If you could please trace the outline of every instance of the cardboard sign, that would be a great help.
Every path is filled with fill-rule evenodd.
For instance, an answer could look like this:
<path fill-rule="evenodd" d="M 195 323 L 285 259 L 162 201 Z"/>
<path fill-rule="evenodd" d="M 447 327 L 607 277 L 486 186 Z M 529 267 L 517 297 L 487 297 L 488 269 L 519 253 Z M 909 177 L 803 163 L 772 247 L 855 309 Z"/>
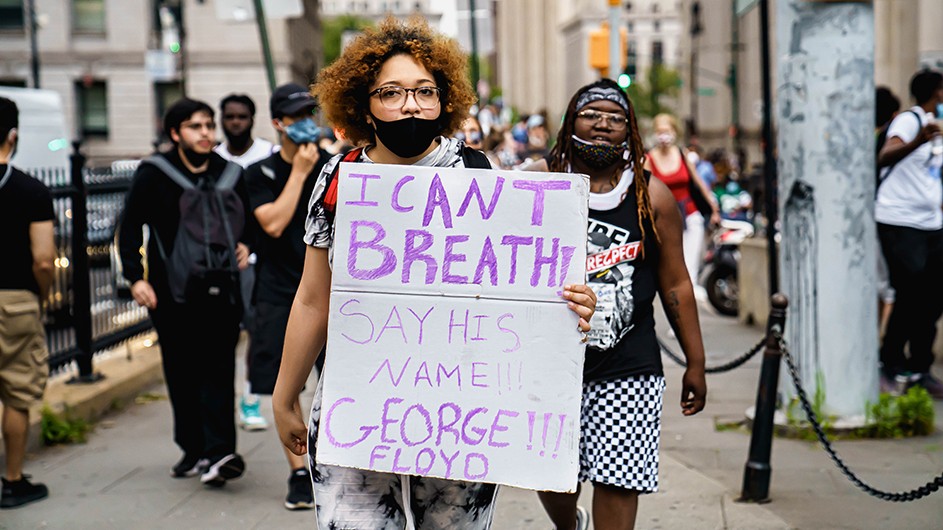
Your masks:
<path fill-rule="evenodd" d="M 579 415 L 584 351 L 576 317 L 561 296 L 563 284 L 582 283 L 585 274 L 588 179 L 578 175 L 343 163 L 339 172 L 331 304 L 317 459 L 322 463 L 380 471 L 505 484 L 539 490 L 575 491 L 578 468 Z"/>

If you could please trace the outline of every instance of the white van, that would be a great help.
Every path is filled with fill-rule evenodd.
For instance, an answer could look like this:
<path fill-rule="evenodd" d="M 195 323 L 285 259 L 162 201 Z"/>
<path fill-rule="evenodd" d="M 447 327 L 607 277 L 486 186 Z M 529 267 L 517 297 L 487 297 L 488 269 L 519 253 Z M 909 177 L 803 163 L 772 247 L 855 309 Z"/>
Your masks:
<path fill-rule="evenodd" d="M 0 96 L 13 100 L 17 106 L 19 114 L 18 140 L 16 152 L 13 157 L 12 162 L 15 166 L 25 171 L 36 169 L 60 169 L 68 173 L 71 147 L 66 130 L 60 95 L 53 90 L 10 87 L 0 86 Z"/>

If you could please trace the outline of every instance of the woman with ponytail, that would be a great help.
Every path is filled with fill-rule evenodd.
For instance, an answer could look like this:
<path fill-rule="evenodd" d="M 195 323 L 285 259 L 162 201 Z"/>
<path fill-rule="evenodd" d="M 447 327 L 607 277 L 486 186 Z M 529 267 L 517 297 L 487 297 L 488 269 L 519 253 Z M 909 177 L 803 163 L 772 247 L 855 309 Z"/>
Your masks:
<path fill-rule="evenodd" d="M 526 168 L 535 171 L 583 173 L 590 177 L 587 283 L 598 295 L 584 364 L 579 479 L 594 484 L 593 513 L 595 530 L 633 529 L 639 494 L 657 491 L 661 408 L 665 384 L 655 329 L 654 298 L 658 292 L 670 323 L 679 340 L 688 364 L 682 380 L 680 403 L 683 415 L 693 415 L 704 409 L 706 394 L 703 347 L 692 285 L 682 255 L 682 218 L 670 189 L 643 169 L 644 153 L 631 101 L 615 82 L 604 79 L 581 88 L 570 100 L 556 144 L 548 156 Z M 578 493 L 539 492 L 541 502 L 558 530 L 587 529 L 590 523 L 587 512 L 577 505 Z"/>

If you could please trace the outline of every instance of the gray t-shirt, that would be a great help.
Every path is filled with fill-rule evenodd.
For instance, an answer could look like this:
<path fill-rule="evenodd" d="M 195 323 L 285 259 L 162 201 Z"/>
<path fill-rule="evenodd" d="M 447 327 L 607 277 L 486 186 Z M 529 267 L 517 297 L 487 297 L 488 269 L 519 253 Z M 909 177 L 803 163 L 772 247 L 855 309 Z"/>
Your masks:
<path fill-rule="evenodd" d="M 310 197 L 305 229 L 304 242 L 314 247 L 329 249 L 329 260 L 333 259 L 334 228 L 325 211 L 322 202 L 326 189 L 327 178 L 342 159 L 343 155 L 338 154 L 325 164 L 320 174 Z M 452 168 L 457 167 L 463 169 L 464 165 L 461 154 L 463 143 L 455 139 L 440 136 L 438 140 L 440 145 L 429 154 L 412 165 L 419 166 L 444 167 Z M 368 156 L 368 149 L 363 149 L 357 161 L 361 163 L 375 163 Z"/>

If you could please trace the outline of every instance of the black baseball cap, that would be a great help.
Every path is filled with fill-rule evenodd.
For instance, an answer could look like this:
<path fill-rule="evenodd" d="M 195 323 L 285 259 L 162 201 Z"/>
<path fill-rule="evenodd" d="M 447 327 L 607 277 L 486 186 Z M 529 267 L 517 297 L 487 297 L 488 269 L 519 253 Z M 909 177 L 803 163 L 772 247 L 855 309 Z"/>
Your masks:
<path fill-rule="evenodd" d="M 277 87 L 273 93 L 270 100 L 270 109 L 272 118 L 280 118 L 284 116 L 291 116 L 307 110 L 312 111 L 317 107 L 317 102 L 305 87 L 294 83 L 289 83 Z"/>

